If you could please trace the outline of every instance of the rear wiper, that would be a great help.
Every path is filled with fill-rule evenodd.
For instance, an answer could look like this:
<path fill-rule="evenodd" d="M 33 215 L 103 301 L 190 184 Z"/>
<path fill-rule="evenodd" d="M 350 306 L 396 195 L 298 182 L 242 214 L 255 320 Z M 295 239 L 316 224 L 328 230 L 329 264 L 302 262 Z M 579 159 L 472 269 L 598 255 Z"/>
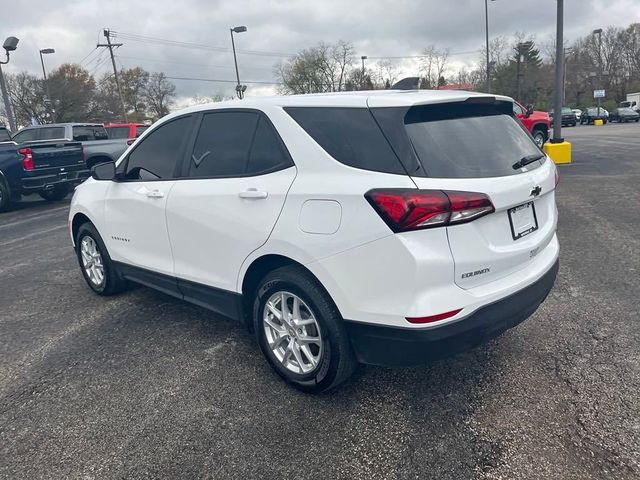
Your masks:
<path fill-rule="evenodd" d="M 517 162 L 512 165 L 512 168 L 517 170 L 518 169 L 522 168 L 527 165 L 541 159 L 545 157 L 545 154 L 539 153 L 541 154 L 536 154 L 528 155 L 522 158 Z"/>

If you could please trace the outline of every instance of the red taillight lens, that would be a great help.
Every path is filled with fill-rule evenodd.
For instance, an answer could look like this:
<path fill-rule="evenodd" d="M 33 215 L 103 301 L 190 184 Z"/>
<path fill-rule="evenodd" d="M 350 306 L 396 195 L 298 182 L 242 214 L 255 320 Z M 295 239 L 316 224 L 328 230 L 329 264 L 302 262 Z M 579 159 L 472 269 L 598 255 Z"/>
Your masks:
<path fill-rule="evenodd" d="M 23 165 L 23 169 L 26 170 L 34 170 L 35 166 L 33 160 L 32 150 L 29 148 L 20 148 L 18 151 L 19 154 L 23 155 L 22 163 Z"/>
<path fill-rule="evenodd" d="M 406 317 L 406 320 L 411 323 L 418 324 L 430 323 L 450 318 L 454 316 L 459 313 L 463 309 L 458 309 L 430 316 L 422 317 Z"/>
<path fill-rule="evenodd" d="M 366 198 L 394 232 L 399 232 L 468 222 L 495 211 L 494 207 L 489 198 L 485 194 L 473 192 L 429 190 L 403 189 L 374 189 L 365 194 Z"/>

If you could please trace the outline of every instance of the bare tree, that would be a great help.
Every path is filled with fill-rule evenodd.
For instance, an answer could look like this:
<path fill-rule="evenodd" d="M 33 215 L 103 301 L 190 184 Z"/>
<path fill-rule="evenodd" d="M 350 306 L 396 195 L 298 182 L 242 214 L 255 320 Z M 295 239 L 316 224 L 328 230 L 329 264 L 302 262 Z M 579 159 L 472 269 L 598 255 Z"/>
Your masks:
<path fill-rule="evenodd" d="M 442 82 L 449 58 L 449 49 L 441 50 L 437 49 L 434 45 L 430 45 L 423 49 L 422 54 L 423 56 L 420 61 L 420 71 L 422 75 L 421 88 L 436 88 Z"/>
<path fill-rule="evenodd" d="M 22 126 L 31 124 L 33 118 L 39 123 L 46 123 L 48 119 L 47 110 L 45 102 L 46 96 L 42 80 L 27 72 L 22 72 L 14 75 L 7 75 L 7 79 L 10 95 L 10 99 L 17 122 L 17 124 Z"/>
<path fill-rule="evenodd" d="M 157 72 L 149 75 L 148 81 L 144 87 L 141 97 L 145 100 L 148 109 L 147 113 L 154 118 L 161 118 L 169 113 L 169 108 L 172 103 L 175 96 L 175 85 L 168 80 L 163 72 Z"/>
<path fill-rule="evenodd" d="M 335 44 L 329 44 L 321 43 L 315 47 L 303 50 L 286 62 L 276 65 L 275 74 L 281 84 L 280 93 L 290 94 L 328 92 L 345 90 L 348 78 L 354 67 L 353 62 L 354 48 L 349 42 L 340 41 Z"/>

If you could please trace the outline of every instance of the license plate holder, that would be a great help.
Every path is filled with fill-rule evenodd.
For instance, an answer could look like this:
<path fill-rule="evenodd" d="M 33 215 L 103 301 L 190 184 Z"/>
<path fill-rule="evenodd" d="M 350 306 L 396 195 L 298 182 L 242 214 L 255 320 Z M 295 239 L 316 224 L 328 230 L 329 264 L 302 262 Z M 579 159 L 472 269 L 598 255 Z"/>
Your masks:
<path fill-rule="evenodd" d="M 535 210 L 534 202 L 530 201 L 512 208 L 508 210 L 508 214 L 512 236 L 514 241 L 519 239 L 537 230 L 538 226 L 537 218 Z"/>

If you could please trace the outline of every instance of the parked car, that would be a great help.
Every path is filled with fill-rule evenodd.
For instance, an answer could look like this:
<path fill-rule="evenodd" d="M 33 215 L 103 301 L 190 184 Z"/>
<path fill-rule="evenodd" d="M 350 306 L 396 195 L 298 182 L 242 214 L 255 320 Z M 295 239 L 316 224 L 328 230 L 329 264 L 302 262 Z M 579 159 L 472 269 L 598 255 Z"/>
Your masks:
<path fill-rule="evenodd" d="M 19 143 L 28 143 L 40 141 L 80 141 L 83 146 L 88 168 L 100 163 L 117 160 L 128 146 L 126 139 L 109 139 L 107 132 L 102 124 L 82 123 L 60 123 L 25 127 L 14 135 L 13 140 Z"/>
<path fill-rule="evenodd" d="M 549 114 L 546 112 L 534 110 L 532 104 L 525 107 L 516 101 L 513 101 L 513 112 L 533 137 L 537 145 L 541 148 L 548 139 L 549 138 L 550 120 Z"/>
<path fill-rule="evenodd" d="M 616 121 L 620 123 L 632 122 L 638 122 L 640 119 L 640 114 L 631 108 L 617 108 L 611 112 L 609 120 L 612 122 Z"/>
<path fill-rule="evenodd" d="M 150 126 L 143 123 L 108 123 L 104 125 L 110 139 L 133 139 L 138 137 Z"/>
<path fill-rule="evenodd" d="M 44 142 L 27 146 L 23 146 L 11 141 L 0 143 L 0 211 L 8 209 L 11 203 L 20 200 L 22 196 L 36 193 L 46 200 L 59 200 L 65 197 L 73 187 L 87 178 L 90 174 L 85 165 L 82 145 L 78 142 L 68 142 L 60 143 Z"/>
<path fill-rule="evenodd" d="M 571 111 L 575 114 L 577 123 L 581 123 L 581 119 L 582 111 L 581 109 L 576 108 Z"/>
<path fill-rule="evenodd" d="M 149 129 L 118 162 L 96 165 L 91 178 L 76 189 L 69 213 L 70 234 L 85 281 L 97 295 L 111 295 L 126 287 L 127 280 L 150 286 L 251 326 L 268 361 L 287 382 L 309 393 L 333 388 L 351 375 L 358 362 L 382 365 L 413 365 L 466 349 L 498 335 L 529 317 L 550 292 L 558 269 L 557 212 L 555 198 L 557 168 L 516 121 L 511 98 L 460 91 L 383 91 L 259 98 L 197 106 L 168 115 Z"/>
<path fill-rule="evenodd" d="M 561 126 L 576 126 L 577 122 L 576 114 L 573 111 L 573 110 L 567 107 L 563 107 L 561 113 Z M 554 118 L 554 114 L 553 110 L 550 110 L 549 113 L 551 123 L 553 126 Z"/>
<path fill-rule="evenodd" d="M 598 107 L 592 107 L 585 109 L 582 113 L 581 120 L 581 124 L 593 124 L 596 119 L 602 120 L 606 125 L 607 121 L 607 117 L 603 108 L 598 109 Z"/>

